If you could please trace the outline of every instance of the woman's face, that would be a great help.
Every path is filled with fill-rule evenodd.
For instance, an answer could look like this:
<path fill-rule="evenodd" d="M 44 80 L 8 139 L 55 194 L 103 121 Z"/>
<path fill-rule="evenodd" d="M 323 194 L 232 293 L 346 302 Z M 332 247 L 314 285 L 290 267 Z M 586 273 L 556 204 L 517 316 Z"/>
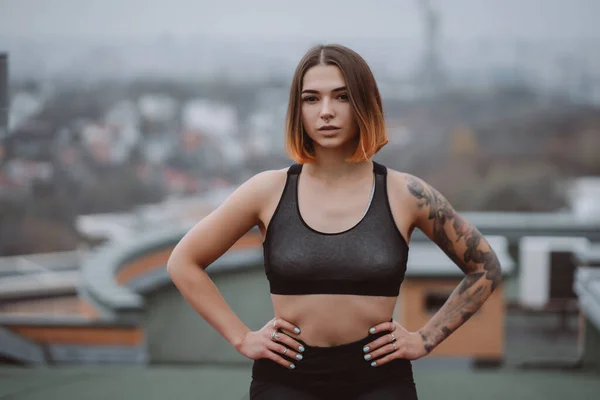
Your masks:
<path fill-rule="evenodd" d="M 316 149 L 320 148 L 341 148 L 348 147 L 350 152 L 355 151 L 356 141 L 358 131 L 345 82 L 342 73 L 338 67 L 329 65 L 317 65 L 307 70 L 304 76 L 301 96 L 302 112 L 302 124 L 308 136 L 312 139 Z"/>

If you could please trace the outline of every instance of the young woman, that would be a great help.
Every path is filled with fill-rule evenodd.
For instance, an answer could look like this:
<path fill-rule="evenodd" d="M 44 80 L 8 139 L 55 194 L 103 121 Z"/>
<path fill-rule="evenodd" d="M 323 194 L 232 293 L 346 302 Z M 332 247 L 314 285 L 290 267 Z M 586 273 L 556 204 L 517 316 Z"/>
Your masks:
<path fill-rule="evenodd" d="M 287 399 L 292 400 L 341 398 L 363 400 L 417 399 L 410 362 L 426 355 L 474 314 L 501 281 L 501 268 L 494 252 L 478 230 L 457 213 L 441 194 L 419 178 L 388 169 L 370 159 L 387 142 L 382 105 L 376 82 L 366 62 L 354 51 L 338 44 L 311 48 L 300 62 L 292 81 L 285 135 L 288 154 L 298 163 L 284 169 L 262 172 L 245 182 L 219 207 L 190 230 L 174 249 L 168 263 L 168 271 L 174 283 L 191 306 L 240 353 L 254 361 L 250 397 L 257 400 Z M 391 318 L 406 268 L 409 239 L 414 228 L 419 228 L 447 254 L 465 273 L 464 279 L 430 321 L 416 332 L 409 332 Z M 275 317 L 258 331 L 251 331 L 230 309 L 204 270 L 256 224 L 263 236 L 266 275 L 269 281 Z"/>

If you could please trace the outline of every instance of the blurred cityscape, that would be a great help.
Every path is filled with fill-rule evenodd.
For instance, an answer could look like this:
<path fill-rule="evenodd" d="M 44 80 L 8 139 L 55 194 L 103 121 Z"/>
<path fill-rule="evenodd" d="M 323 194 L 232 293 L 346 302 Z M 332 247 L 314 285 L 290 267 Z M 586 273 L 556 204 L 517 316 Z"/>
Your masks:
<path fill-rule="evenodd" d="M 1 203 L 0 255 L 12 255 L 44 251 L 72 250 L 85 239 L 73 226 L 76 215 L 124 211 L 141 204 L 157 203 L 173 197 L 204 195 L 216 188 L 234 187 L 262 169 L 283 168 L 290 163 L 283 151 L 283 129 L 290 79 L 295 63 L 311 43 L 304 41 L 259 42 L 204 40 L 197 43 L 160 39 L 133 44 L 82 46 L 66 43 L 47 45 L 15 41 L 8 46 L 8 130 L 1 143 L 0 196 Z M 457 209 L 477 211 L 556 211 L 568 206 L 566 186 L 571 178 L 600 174 L 600 69 L 588 67 L 593 54 L 584 49 L 564 53 L 547 43 L 542 49 L 519 42 L 473 49 L 461 63 L 438 49 L 435 40 L 409 63 L 378 55 L 370 48 L 385 48 L 381 41 L 362 40 L 355 44 L 375 70 L 384 102 L 390 142 L 375 158 L 392 168 L 419 175 L 444 193 Z M 493 58 L 502 52 L 507 57 L 494 63 Z M 533 57 L 530 48 L 546 57 Z M 383 42 L 391 49 L 393 40 Z"/>

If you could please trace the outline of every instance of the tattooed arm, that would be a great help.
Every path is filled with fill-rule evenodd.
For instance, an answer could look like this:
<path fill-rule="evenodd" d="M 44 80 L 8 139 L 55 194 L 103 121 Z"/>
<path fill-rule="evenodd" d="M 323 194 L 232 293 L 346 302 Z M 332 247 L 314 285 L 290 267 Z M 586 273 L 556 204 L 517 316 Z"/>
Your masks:
<path fill-rule="evenodd" d="M 405 175 L 406 188 L 410 194 L 409 198 L 413 204 L 413 228 L 417 227 L 439 246 L 458 267 L 465 273 L 465 277 L 449 297 L 443 306 L 419 332 L 423 341 L 427 354 L 469 319 L 481 306 L 501 282 L 501 269 L 496 255 L 480 232 L 460 215 L 439 192 L 420 179 L 410 175 Z"/>

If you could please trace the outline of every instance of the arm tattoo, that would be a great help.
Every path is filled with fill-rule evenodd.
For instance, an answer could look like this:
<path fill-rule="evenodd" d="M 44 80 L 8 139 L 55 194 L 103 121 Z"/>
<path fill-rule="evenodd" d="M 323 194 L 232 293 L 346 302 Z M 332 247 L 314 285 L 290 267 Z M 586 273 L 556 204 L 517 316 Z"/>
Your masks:
<path fill-rule="evenodd" d="M 501 269 L 495 253 L 489 246 L 480 232 L 457 213 L 449 203 L 437 190 L 424 184 L 416 178 L 409 176 L 407 183 L 408 190 L 419 202 L 418 206 L 422 209 L 428 207 L 428 219 L 432 221 L 432 239 L 466 275 L 459 285 L 452 293 L 444 305 L 425 328 L 420 331 L 425 348 L 428 353 L 438 344 L 446 338 L 473 315 L 501 282 Z M 449 232 L 455 236 L 455 240 L 450 239 Z M 457 249 L 464 249 L 461 255 Z M 490 282 L 486 286 L 483 282 Z"/>
<path fill-rule="evenodd" d="M 491 282 L 493 291 L 500 282 L 501 278 L 498 259 L 495 254 L 487 245 L 480 246 L 483 236 L 473 225 L 468 223 L 459 215 L 455 211 L 446 199 L 435 189 L 427 187 L 414 177 L 409 177 L 408 182 L 408 188 L 411 194 L 419 200 L 419 208 L 429 207 L 428 219 L 433 221 L 433 241 L 467 274 L 477 271 L 477 264 L 482 264 L 486 274 L 486 278 Z M 456 252 L 455 244 L 464 239 L 467 248 L 461 258 Z M 456 236 L 455 243 L 450 239 L 446 230 L 446 223 L 449 222 Z"/>

